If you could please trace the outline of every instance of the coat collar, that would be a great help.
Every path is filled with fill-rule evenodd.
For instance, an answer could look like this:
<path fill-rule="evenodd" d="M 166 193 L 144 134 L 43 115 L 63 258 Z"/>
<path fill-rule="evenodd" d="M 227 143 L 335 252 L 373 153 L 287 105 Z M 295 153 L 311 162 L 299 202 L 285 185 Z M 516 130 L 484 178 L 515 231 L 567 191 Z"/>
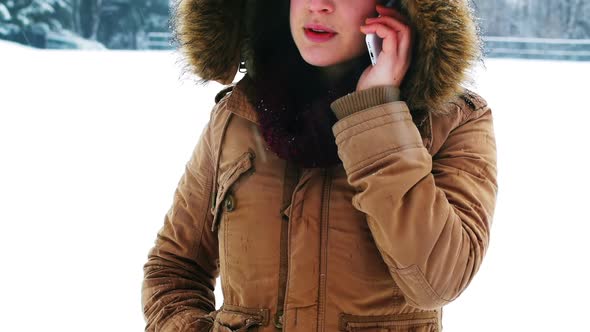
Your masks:
<path fill-rule="evenodd" d="M 254 123 L 260 125 L 256 111 L 254 105 L 251 104 L 248 99 L 245 91 L 247 82 L 245 78 L 242 78 L 238 83 L 233 85 L 227 101 L 227 106 L 229 111 Z"/>

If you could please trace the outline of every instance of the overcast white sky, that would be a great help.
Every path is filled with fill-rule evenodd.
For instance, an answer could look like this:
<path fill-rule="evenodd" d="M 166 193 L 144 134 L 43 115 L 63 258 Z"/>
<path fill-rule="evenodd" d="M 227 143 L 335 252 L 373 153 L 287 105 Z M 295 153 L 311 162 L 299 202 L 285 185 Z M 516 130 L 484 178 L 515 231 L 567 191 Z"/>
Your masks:
<path fill-rule="evenodd" d="M 0 259 L 2 266 L 0 276 L 0 331 L 143 331 L 144 324 L 140 301 L 142 267 L 172 200 L 174 189 L 213 105 L 218 83 L 203 87 L 179 79 L 180 69 L 171 52 L 95 52 L 34 50 L 0 41 Z M 477 85 L 472 88 L 487 99 L 493 110 L 498 151 L 499 193 L 489 251 L 477 276 L 461 297 L 443 309 L 445 332 L 479 331 L 555 331 L 580 330 L 585 319 L 590 295 L 588 263 L 590 222 L 589 207 L 588 138 L 590 114 L 587 99 L 587 79 L 590 75 L 590 62 L 568 62 L 489 59 L 477 72 Z M 223 301 L 217 284 L 217 308 Z"/>

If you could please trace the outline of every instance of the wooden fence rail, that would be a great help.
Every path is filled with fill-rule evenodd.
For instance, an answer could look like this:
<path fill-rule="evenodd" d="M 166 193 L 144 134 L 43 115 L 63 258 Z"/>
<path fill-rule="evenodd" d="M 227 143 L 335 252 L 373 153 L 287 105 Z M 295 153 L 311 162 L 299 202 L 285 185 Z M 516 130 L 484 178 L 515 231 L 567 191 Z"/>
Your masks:
<path fill-rule="evenodd" d="M 590 61 L 590 40 L 562 39 L 523 38 L 512 37 L 484 37 L 485 52 L 487 57 L 498 58 L 515 58 L 538 59 L 566 60 L 581 61 Z"/>
<path fill-rule="evenodd" d="M 514 58 L 537 59 L 567 60 L 580 61 L 590 61 L 590 40 L 558 39 L 527 38 L 511 37 L 495 37 L 487 36 L 483 38 L 486 57 L 491 58 Z M 171 37 L 170 33 L 164 32 L 150 32 L 146 34 L 145 45 L 147 49 L 171 49 L 174 47 L 170 41 Z"/>

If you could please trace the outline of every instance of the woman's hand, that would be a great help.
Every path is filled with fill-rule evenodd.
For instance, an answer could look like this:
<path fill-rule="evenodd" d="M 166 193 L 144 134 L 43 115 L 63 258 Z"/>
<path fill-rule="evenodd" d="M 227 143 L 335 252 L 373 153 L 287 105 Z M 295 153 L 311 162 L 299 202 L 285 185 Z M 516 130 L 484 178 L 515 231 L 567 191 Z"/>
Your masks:
<path fill-rule="evenodd" d="M 377 11 L 382 17 L 371 18 L 367 18 L 366 25 L 360 26 L 361 32 L 366 34 L 375 33 L 383 39 L 382 50 L 378 57 L 375 65 L 370 65 L 362 74 L 357 84 L 356 91 L 367 89 L 375 86 L 388 85 L 392 85 L 399 88 L 406 73 L 409 67 L 411 59 L 412 41 L 411 30 L 405 18 L 399 13 L 395 9 L 377 5 Z"/>

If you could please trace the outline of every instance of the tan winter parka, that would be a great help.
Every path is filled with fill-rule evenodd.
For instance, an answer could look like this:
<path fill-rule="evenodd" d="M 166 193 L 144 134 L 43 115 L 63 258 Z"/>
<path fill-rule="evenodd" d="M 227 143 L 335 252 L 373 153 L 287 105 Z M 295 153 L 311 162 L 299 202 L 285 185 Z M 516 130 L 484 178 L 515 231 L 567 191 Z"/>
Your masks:
<path fill-rule="evenodd" d="M 339 120 L 332 128 L 342 164 L 327 168 L 299 168 L 268 150 L 260 134 L 255 110 L 245 96 L 246 78 L 218 93 L 215 107 L 178 184 L 173 203 L 146 262 L 142 301 L 146 320 L 146 331 L 283 331 L 287 332 L 376 331 L 442 331 L 442 307 L 462 294 L 478 271 L 488 247 L 497 194 L 496 148 L 491 110 L 482 98 L 466 89 L 446 88 L 447 99 L 427 98 L 430 87 L 422 86 L 424 93 L 414 95 L 392 87 L 378 87 L 344 96 L 330 105 Z M 215 310 L 214 288 L 221 287 L 224 300 L 220 310 Z M 414 2 L 402 2 L 410 19 L 412 11 L 420 12 Z M 415 69 L 408 79 L 410 83 L 420 82 Z M 412 112 L 423 106 L 426 112 Z M 219 275 L 221 284 L 214 282 Z"/>

